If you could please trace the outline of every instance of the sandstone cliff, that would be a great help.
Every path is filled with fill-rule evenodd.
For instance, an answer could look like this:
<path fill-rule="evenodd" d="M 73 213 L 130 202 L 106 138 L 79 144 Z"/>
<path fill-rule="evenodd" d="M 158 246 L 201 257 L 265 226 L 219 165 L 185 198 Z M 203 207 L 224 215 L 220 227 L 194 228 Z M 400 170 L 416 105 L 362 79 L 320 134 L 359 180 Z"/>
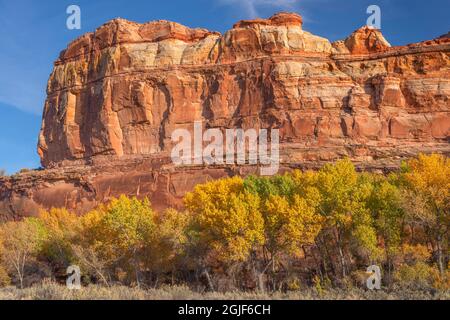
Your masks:
<path fill-rule="evenodd" d="M 175 168 L 169 158 L 172 145 L 171 132 L 179 127 L 192 130 L 194 121 L 202 121 L 206 128 L 277 128 L 281 134 L 281 165 L 283 170 L 295 167 L 316 167 L 325 162 L 348 156 L 358 165 L 371 169 L 396 168 L 403 158 L 413 156 L 420 152 L 450 152 L 450 40 L 447 36 L 403 47 L 391 47 L 379 30 L 364 27 L 354 32 L 346 39 L 333 43 L 303 30 L 301 16 L 282 12 L 270 18 L 239 22 L 223 35 L 202 29 L 191 29 L 173 22 L 161 21 L 140 24 L 121 19 L 111 21 L 71 43 L 61 54 L 49 79 L 38 150 L 45 170 L 19 175 L 0 181 L 0 212 L 9 217 L 35 214 L 40 207 L 66 206 L 82 212 L 120 193 L 150 197 L 157 208 L 180 203 L 180 198 L 197 183 L 230 174 L 245 174 L 256 170 L 252 167 L 193 167 Z"/>

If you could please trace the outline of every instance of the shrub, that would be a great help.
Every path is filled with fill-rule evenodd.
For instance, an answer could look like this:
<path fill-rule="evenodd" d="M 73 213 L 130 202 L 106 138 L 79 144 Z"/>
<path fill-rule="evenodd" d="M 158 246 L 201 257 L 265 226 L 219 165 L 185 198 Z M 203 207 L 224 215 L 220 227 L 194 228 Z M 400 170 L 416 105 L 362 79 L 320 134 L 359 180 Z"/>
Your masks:
<path fill-rule="evenodd" d="M 402 287 L 417 288 L 417 289 L 434 287 L 439 278 L 439 270 L 434 267 L 427 264 L 423 262 L 418 262 L 412 265 L 405 264 L 400 265 L 394 275 L 395 280 L 397 285 Z"/>

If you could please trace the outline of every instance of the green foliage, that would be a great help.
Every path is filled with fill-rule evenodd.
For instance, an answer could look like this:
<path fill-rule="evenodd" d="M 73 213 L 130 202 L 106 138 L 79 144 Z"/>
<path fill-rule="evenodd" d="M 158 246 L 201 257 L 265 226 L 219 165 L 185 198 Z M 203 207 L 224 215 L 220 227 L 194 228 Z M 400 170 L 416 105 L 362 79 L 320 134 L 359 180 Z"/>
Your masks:
<path fill-rule="evenodd" d="M 274 195 L 283 196 L 288 198 L 292 197 L 294 193 L 295 185 L 294 181 L 291 175 L 287 174 L 281 176 L 267 177 L 262 177 L 250 176 L 244 180 L 244 188 L 248 191 L 259 196 L 263 201 L 268 199 L 270 196 Z"/>
<path fill-rule="evenodd" d="M 383 286 L 397 285 L 406 288 L 424 288 L 449 289 L 449 251 L 448 242 L 450 191 L 450 163 L 448 158 L 439 155 L 421 156 L 402 164 L 401 170 L 388 176 L 357 171 L 348 158 L 326 166 L 317 171 L 296 171 L 273 177 L 226 178 L 199 185 L 184 197 L 185 211 L 170 209 L 156 213 L 147 199 L 142 200 L 122 196 L 81 216 L 64 209 L 54 209 L 42 212 L 39 217 L 0 225 L 0 286 L 12 282 L 23 286 L 25 277 L 32 266 L 47 263 L 58 274 L 70 264 L 80 265 L 84 275 L 94 281 L 109 285 L 116 281 L 128 284 L 147 284 L 156 286 L 162 283 L 184 281 L 198 285 L 206 280 L 210 288 L 219 287 L 219 283 L 229 281 L 226 287 L 281 290 L 297 290 L 307 283 L 313 285 L 319 295 L 323 295 L 337 285 L 345 286 L 353 278 L 358 286 L 364 285 L 367 265 L 378 264 L 383 270 Z"/>

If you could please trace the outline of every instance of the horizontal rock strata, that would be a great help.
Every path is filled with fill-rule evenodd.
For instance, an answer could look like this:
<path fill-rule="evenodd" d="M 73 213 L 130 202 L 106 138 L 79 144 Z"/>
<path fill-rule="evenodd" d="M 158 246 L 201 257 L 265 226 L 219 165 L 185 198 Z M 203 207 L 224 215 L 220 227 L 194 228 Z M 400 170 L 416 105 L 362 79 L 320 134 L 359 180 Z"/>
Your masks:
<path fill-rule="evenodd" d="M 368 27 L 357 30 L 346 39 L 334 43 L 303 30 L 301 16 L 282 12 L 269 19 L 241 21 L 223 35 L 202 29 L 191 29 L 173 22 L 161 21 L 140 24 L 121 19 L 111 21 L 71 43 L 61 54 L 49 79 L 38 149 L 45 170 L 0 179 L 0 213 L 9 218 L 36 214 L 41 207 L 64 206 L 83 212 L 119 194 L 149 196 L 158 208 L 181 204 L 180 198 L 197 183 L 223 176 L 255 172 L 253 167 L 176 167 L 168 160 L 172 148 L 171 133 L 180 127 L 192 131 L 194 122 L 201 121 L 206 128 L 280 129 L 281 169 L 317 167 L 326 162 L 348 157 L 361 167 L 374 170 L 397 168 L 401 160 L 423 152 L 449 153 L 450 111 L 450 39 L 448 35 L 432 40 L 401 47 L 392 47 L 378 30 Z"/>

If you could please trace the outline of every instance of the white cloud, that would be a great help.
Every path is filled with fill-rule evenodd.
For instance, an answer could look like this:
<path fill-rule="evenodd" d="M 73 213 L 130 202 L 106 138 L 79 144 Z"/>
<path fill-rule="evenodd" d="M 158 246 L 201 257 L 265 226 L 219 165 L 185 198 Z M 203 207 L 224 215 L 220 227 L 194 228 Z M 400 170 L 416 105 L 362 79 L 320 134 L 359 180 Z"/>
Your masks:
<path fill-rule="evenodd" d="M 249 18 L 256 18 L 261 16 L 260 11 L 263 8 L 271 8 L 279 10 L 294 10 L 297 4 L 299 4 L 300 0 L 219 0 L 219 3 L 223 5 L 230 5 L 237 6 L 241 9 L 245 11 L 246 16 Z"/>

